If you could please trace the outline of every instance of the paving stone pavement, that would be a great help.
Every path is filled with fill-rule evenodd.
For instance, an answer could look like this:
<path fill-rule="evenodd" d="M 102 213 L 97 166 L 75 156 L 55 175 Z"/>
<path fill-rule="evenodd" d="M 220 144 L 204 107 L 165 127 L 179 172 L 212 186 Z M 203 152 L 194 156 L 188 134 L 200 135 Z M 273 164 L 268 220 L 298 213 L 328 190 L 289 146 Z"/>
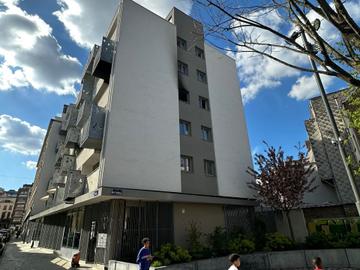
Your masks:
<path fill-rule="evenodd" d="M 0 269 L 3 270 L 65 270 L 72 269 L 69 261 L 54 255 L 52 250 L 40 248 L 31 248 L 29 244 L 24 244 L 18 241 L 14 241 L 7 244 L 4 254 L 0 258 Z M 76 269 L 81 269 L 94 270 L 98 268 L 87 265 L 80 264 L 83 266 Z"/>

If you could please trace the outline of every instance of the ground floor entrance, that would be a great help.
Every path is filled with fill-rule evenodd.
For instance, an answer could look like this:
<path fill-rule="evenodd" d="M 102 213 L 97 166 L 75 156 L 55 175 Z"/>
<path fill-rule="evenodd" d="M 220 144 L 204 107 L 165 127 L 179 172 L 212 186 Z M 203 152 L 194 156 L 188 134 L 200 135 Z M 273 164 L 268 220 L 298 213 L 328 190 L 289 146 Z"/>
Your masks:
<path fill-rule="evenodd" d="M 49 248 L 59 251 L 65 257 L 71 258 L 76 252 L 80 252 L 81 259 L 89 263 L 102 264 L 107 264 L 108 260 L 134 261 L 138 250 L 141 245 L 141 238 L 150 237 L 152 244 L 152 250 L 158 250 L 161 245 L 167 243 L 173 243 L 186 247 L 187 243 L 187 234 L 189 226 L 195 222 L 203 233 L 211 233 L 215 227 L 222 227 L 230 229 L 240 227 L 245 231 L 251 230 L 255 210 L 250 206 L 219 205 L 213 204 L 187 203 L 123 200 L 111 200 L 75 208 L 59 214 L 46 216 L 40 219 L 29 221 L 27 241 L 36 241 L 37 246 Z"/>

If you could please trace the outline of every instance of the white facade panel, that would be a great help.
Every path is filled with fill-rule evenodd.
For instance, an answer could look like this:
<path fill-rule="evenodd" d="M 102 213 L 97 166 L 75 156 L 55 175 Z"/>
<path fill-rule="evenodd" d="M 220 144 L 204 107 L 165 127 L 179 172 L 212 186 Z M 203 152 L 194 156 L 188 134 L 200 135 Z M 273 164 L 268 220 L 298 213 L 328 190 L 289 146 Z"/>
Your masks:
<path fill-rule="evenodd" d="M 179 123 L 177 61 L 176 30 L 175 26 L 133 2 L 125 0 L 120 25 L 120 33 L 119 42 L 116 49 L 116 57 L 113 77 L 110 82 L 110 104 L 106 122 L 106 127 L 101 165 L 102 173 L 102 186 L 164 191 L 181 192 L 180 159 Z"/>
<path fill-rule="evenodd" d="M 246 172 L 247 168 L 252 166 L 251 154 L 241 96 L 239 88 L 239 82 L 237 77 L 235 61 L 229 57 L 222 54 L 206 44 L 205 49 L 210 105 L 214 140 L 219 196 L 229 196 L 247 198 L 253 198 L 253 191 L 248 188 L 247 184 L 252 178 Z"/>

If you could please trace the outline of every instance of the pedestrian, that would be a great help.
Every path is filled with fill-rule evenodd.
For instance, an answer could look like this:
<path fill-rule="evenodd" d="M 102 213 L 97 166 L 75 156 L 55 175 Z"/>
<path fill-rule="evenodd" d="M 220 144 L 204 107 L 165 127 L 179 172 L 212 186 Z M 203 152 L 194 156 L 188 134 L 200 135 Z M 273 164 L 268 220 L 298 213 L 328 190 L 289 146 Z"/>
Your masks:
<path fill-rule="evenodd" d="M 142 241 L 143 246 L 139 251 L 136 260 L 136 262 L 139 266 L 139 270 L 149 270 L 151 263 L 151 262 L 153 259 L 153 257 L 150 252 L 150 239 L 146 237 Z"/>
<path fill-rule="evenodd" d="M 322 270 L 324 269 L 322 263 L 322 261 L 320 257 L 315 257 L 312 261 L 314 269 L 315 270 Z"/>
<path fill-rule="evenodd" d="M 227 270 L 238 270 L 240 267 L 241 262 L 240 261 L 240 255 L 234 253 L 229 256 L 229 260 L 231 264 L 230 268 Z"/>

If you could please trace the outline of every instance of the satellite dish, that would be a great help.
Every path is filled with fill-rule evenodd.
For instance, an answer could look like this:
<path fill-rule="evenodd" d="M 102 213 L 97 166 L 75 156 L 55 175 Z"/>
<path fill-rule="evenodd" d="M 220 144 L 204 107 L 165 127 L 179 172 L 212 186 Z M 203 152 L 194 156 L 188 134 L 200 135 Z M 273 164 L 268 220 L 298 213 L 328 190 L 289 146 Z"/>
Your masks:
<path fill-rule="evenodd" d="M 320 27 L 321 23 L 322 22 L 318 19 L 315 19 L 314 23 L 313 21 L 313 26 L 316 31 L 318 31 Z"/>

